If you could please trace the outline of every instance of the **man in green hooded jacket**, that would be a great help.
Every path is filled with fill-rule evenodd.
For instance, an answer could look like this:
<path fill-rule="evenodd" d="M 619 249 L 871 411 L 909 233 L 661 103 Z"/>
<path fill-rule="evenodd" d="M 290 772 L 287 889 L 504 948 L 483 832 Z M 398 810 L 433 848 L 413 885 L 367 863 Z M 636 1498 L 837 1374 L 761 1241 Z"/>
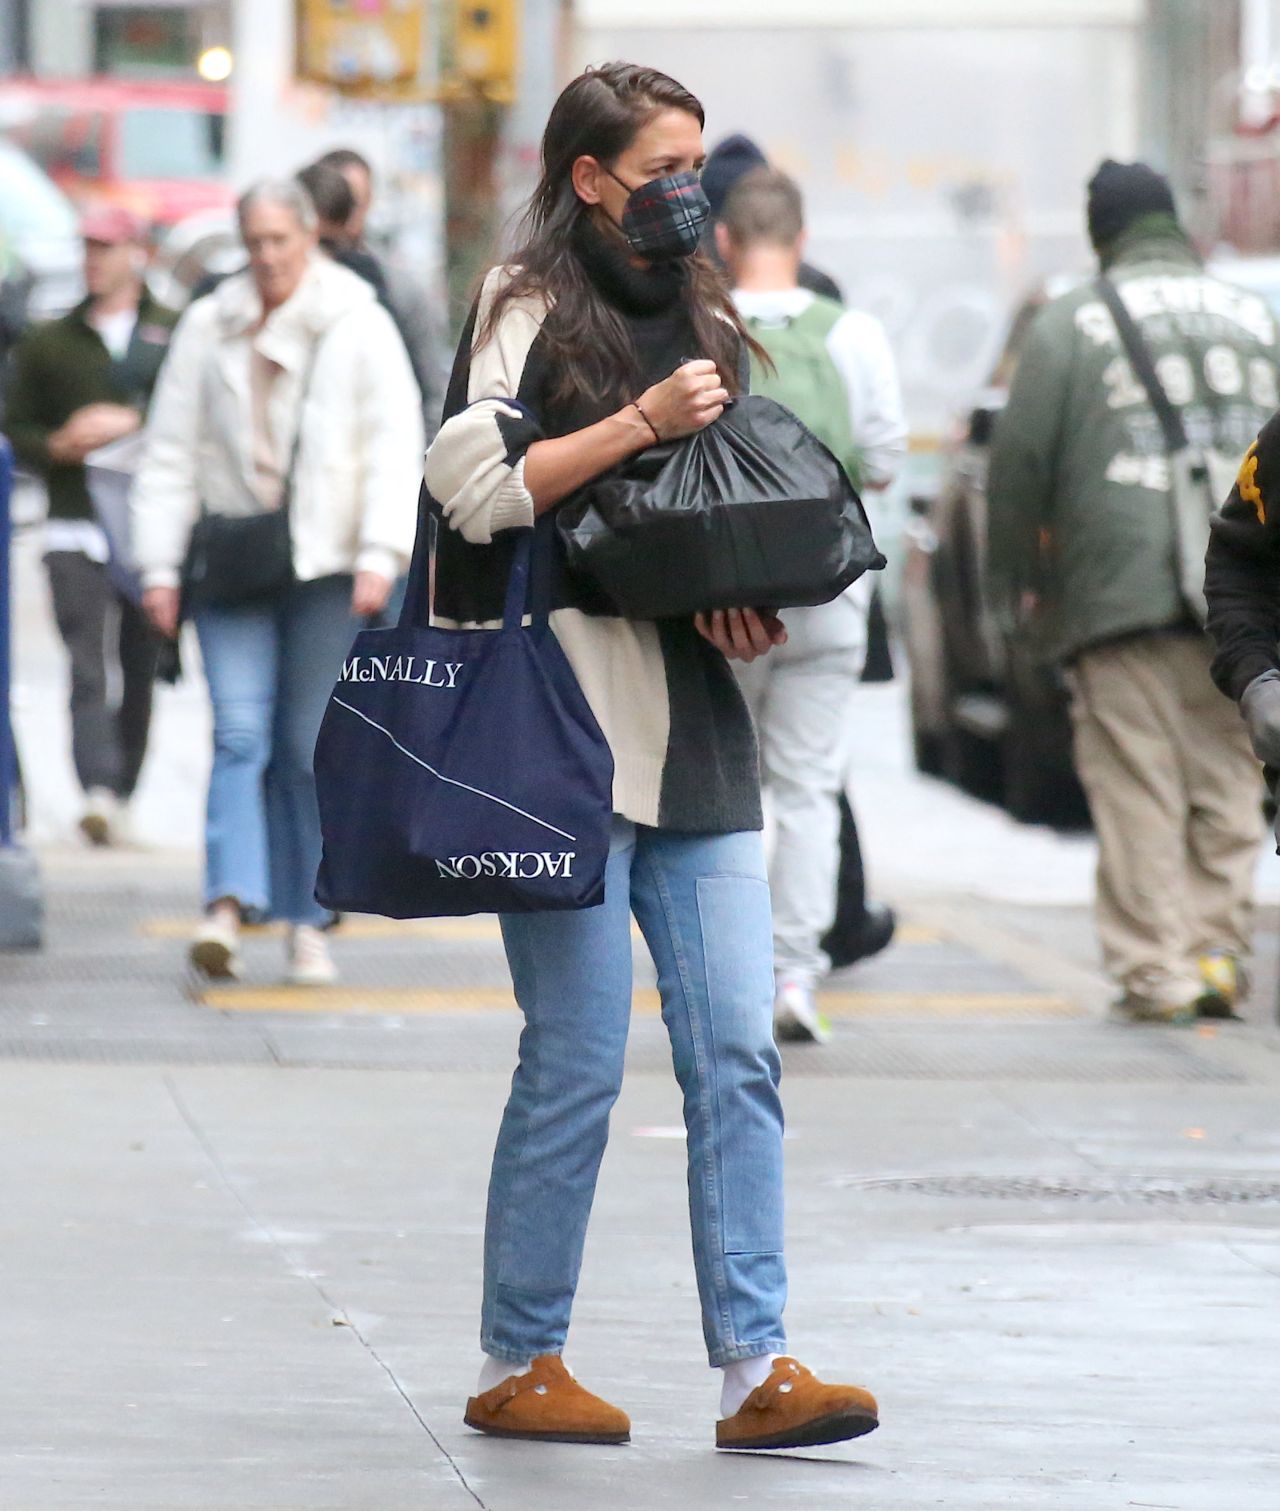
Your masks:
<path fill-rule="evenodd" d="M 1077 771 L 1088 796 L 1099 844 L 1096 911 L 1105 964 L 1123 988 L 1122 1009 L 1134 1018 L 1166 1021 L 1231 1013 L 1243 990 L 1243 962 L 1249 951 L 1252 880 L 1260 836 L 1258 769 L 1239 719 L 1209 678 L 1210 649 L 1180 564 L 1170 457 L 1162 427 L 1097 284 L 1090 282 L 1047 305 L 1031 326 L 994 440 L 989 479 L 988 568 L 993 595 L 1006 632 L 1016 636 L 1033 604 L 1040 623 L 1052 626 L 1052 651 L 1068 669 Z M 1169 183 L 1148 166 L 1107 161 L 1089 184 L 1088 226 L 1102 272 L 1117 287 L 1193 448 L 1238 460 L 1277 404 L 1280 351 L 1276 321 L 1265 299 L 1208 276 L 1178 221 Z"/>

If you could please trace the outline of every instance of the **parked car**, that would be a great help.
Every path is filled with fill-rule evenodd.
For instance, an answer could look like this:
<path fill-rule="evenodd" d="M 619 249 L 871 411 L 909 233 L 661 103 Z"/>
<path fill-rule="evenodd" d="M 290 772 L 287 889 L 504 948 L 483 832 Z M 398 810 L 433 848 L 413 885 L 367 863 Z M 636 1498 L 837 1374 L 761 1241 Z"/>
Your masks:
<path fill-rule="evenodd" d="M 1087 805 L 1074 770 L 1068 698 L 1062 672 L 1047 651 L 1046 627 L 1054 606 L 1048 593 L 1053 538 L 1046 530 L 1039 540 L 1045 585 L 1026 594 L 1015 634 L 1005 635 L 998 626 L 987 597 L 985 574 L 986 488 L 990 441 L 1033 318 L 1048 300 L 1079 286 L 1083 276 L 1060 276 L 1041 286 L 1018 307 L 988 385 L 945 447 L 938 489 L 930 497 L 915 497 L 906 533 L 900 613 L 911 672 L 911 721 L 916 764 L 922 772 L 945 777 L 1005 807 L 1018 819 L 1072 825 L 1087 822 Z M 1252 258 L 1219 252 L 1206 263 L 1212 275 L 1264 295 L 1280 317 L 1280 257 Z"/>
<path fill-rule="evenodd" d="M 1062 279 L 1042 287 L 1018 309 L 988 385 L 946 445 L 938 492 L 929 498 L 915 497 L 906 533 L 901 604 L 904 637 L 911 670 L 911 723 L 916 764 L 922 772 L 949 778 L 980 796 L 1001 803 L 1018 819 L 1074 825 L 1087 821 L 1087 807 L 1073 767 L 1067 696 L 1061 671 L 1045 650 L 1044 624 L 1053 607 L 1044 593 L 1027 594 L 1016 635 L 1006 636 L 997 624 L 987 594 L 985 576 L 987 504 L 986 487 L 991 437 L 1031 322 L 1046 300 L 1075 286 L 1076 279 Z M 1054 544 L 1046 531 L 1040 541 L 1046 564 Z"/>
<path fill-rule="evenodd" d="M 157 227 L 169 226 L 197 211 L 227 207 L 233 197 L 224 175 L 224 136 L 228 99 L 226 87 L 204 83 L 101 79 L 71 80 L 16 79 L 0 82 L 0 133 L 24 149 L 76 203 L 119 203 Z"/>

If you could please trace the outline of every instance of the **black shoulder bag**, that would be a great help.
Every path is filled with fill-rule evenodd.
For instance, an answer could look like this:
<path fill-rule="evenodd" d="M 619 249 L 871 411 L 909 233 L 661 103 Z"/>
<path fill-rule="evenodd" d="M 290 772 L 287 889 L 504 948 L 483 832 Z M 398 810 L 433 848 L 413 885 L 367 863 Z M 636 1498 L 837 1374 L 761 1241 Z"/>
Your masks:
<path fill-rule="evenodd" d="M 182 616 L 200 608 L 237 606 L 280 595 L 295 581 L 290 520 L 292 494 L 302 441 L 305 409 L 319 350 L 318 344 L 308 365 L 300 395 L 297 427 L 278 507 L 240 516 L 220 514 L 203 509 L 192 530 L 182 574 Z"/>

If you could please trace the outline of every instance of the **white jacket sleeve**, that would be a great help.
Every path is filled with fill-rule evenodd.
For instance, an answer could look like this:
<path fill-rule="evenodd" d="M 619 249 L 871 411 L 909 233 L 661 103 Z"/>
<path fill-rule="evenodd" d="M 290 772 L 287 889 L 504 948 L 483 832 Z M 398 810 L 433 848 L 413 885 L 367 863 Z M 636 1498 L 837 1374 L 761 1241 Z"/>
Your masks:
<path fill-rule="evenodd" d="M 210 311 L 203 300 L 190 307 L 179 322 L 162 369 L 147 420 L 143 456 L 129 495 L 134 554 L 144 588 L 178 586 L 192 528 L 199 514 L 199 450 L 201 434 L 202 369 L 210 354 Z"/>
<path fill-rule="evenodd" d="M 418 390 L 403 342 L 389 313 L 379 305 L 361 314 L 361 339 L 357 349 L 356 401 L 359 408 L 359 430 L 365 441 L 362 509 L 356 571 L 374 571 L 392 581 L 405 570 L 412 552 L 417 520 L 418 489 L 424 445 L 423 421 Z"/>
<path fill-rule="evenodd" d="M 849 392 L 853 439 L 862 459 L 865 483 L 884 487 L 893 480 L 907 451 L 908 428 L 902 402 L 896 364 L 884 328 L 877 319 L 861 312 L 849 311 L 834 325 L 828 337 L 828 348 Z"/>
<path fill-rule="evenodd" d="M 523 303 L 508 305 L 492 338 L 470 352 L 466 406 L 445 421 L 427 453 L 424 478 L 448 525 L 472 543 L 488 544 L 496 532 L 534 524 L 534 503 L 524 483 L 524 451 L 542 435 L 539 426 L 516 401 L 528 355 L 542 323 L 538 313 Z M 504 270 L 498 269 L 489 275 L 481 295 L 475 326 L 479 328 Z"/>

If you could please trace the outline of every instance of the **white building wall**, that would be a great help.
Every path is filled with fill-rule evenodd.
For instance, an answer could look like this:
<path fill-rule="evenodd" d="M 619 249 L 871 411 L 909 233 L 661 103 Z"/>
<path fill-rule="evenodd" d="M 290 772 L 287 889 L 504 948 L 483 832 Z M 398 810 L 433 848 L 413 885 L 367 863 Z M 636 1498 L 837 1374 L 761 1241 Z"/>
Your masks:
<path fill-rule="evenodd" d="M 93 61 L 94 7 L 83 0 L 37 0 L 31 8 L 29 30 L 32 70 L 36 75 L 54 77 L 82 77 L 91 73 Z"/>
<path fill-rule="evenodd" d="M 291 173 L 330 148 L 341 145 L 361 151 L 375 166 L 379 197 L 375 218 L 390 234 L 399 257 L 414 270 L 423 287 L 436 292 L 442 284 L 442 193 L 440 169 L 441 115 L 437 105 L 394 105 L 348 101 L 332 92 L 294 80 L 293 0 L 233 0 L 232 45 L 236 60 L 228 143 L 228 175 L 237 191 L 259 178 Z"/>
<path fill-rule="evenodd" d="M 784 5 L 767 0 L 578 0 L 577 63 L 625 57 L 665 69 L 691 88 L 707 106 L 707 144 L 744 130 L 802 183 L 808 205 L 811 259 L 839 279 L 851 300 L 881 315 L 895 340 L 916 434 L 937 433 L 987 378 L 1012 307 L 1039 278 L 1089 265 L 1083 226 L 1084 183 L 1102 156 L 1133 157 L 1137 154 L 1141 4 L 1130 0 L 1018 0 L 1005 4 L 928 0 L 796 0 Z"/>

